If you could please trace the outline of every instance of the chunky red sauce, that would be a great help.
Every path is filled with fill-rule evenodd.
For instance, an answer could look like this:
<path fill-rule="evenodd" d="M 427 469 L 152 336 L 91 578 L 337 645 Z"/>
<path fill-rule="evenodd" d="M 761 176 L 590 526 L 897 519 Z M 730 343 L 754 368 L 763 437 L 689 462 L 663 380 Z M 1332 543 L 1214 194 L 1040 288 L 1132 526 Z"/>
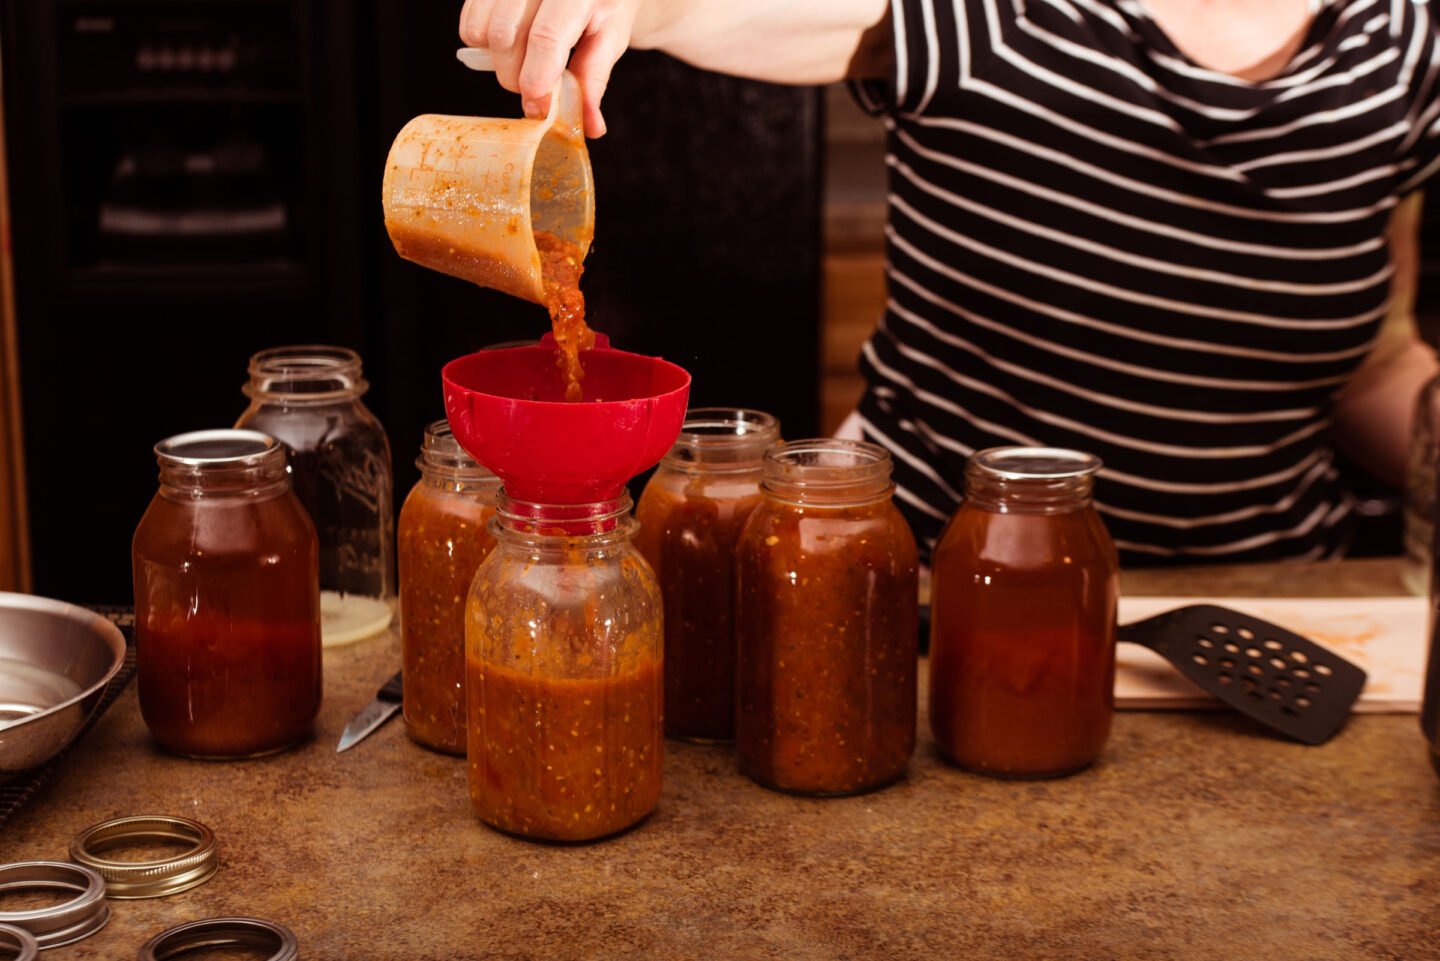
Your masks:
<path fill-rule="evenodd" d="M 1016 777 L 1058 776 L 1087 766 L 1098 757 L 1111 727 L 1115 662 L 1115 612 L 1119 585 L 1114 552 L 1097 515 L 1091 508 L 1062 514 L 995 513 L 965 504 L 949 524 L 934 554 L 930 699 L 931 726 L 940 749 L 960 765 L 987 774 Z"/>
<path fill-rule="evenodd" d="M 660 741 L 662 693 L 660 664 L 646 661 L 626 673 L 606 678 L 536 677 L 471 658 L 468 697 L 473 732 L 469 757 L 471 798 L 482 820 L 509 833 L 561 841 L 589 840 L 613 834 L 638 822 L 657 806 L 661 787 L 662 747 Z"/>
<path fill-rule="evenodd" d="M 586 323 L 584 297 L 578 286 L 583 270 L 583 254 L 579 246 L 548 232 L 537 231 L 533 237 L 540 255 L 545 305 L 551 317 L 553 334 L 559 354 L 557 361 L 566 379 L 566 399 L 573 402 L 583 399 L 581 383 L 584 375 L 579 356 L 580 352 L 594 347 L 595 336 Z"/>
<path fill-rule="evenodd" d="M 736 549 L 739 590 L 736 743 L 742 771 L 765 786 L 807 794 L 849 794 L 878 787 L 903 775 L 915 745 L 918 596 L 915 542 L 901 515 L 888 500 L 863 507 L 801 508 L 766 501 L 756 510 Z"/>
<path fill-rule="evenodd" d="M 466 750 L 466 709 L 464 696 L 466 599 L 476 571 L 495 543 L 487 527 L 495 508 L 474 495 L 456 492 L 422 479 L 408 496 L 400 514 L 398 536 L 404 699 L 403 711 L 408 733 L 421 744 L 462 756 Z"/>

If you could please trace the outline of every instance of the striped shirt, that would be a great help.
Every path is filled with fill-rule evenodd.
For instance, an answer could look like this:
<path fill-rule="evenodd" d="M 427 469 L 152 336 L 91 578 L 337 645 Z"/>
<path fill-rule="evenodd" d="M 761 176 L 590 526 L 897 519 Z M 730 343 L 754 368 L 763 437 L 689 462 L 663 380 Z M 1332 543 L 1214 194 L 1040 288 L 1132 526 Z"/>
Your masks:
<path fill-rule="evenodd" d="M 862 104 L 883 116 L 889 136 L 888 308 L 860 358 L 868 386 L 859 411 L 864 434 L 894 453 L 898 501 L 927 553 L 961 497 L 964 462 L 974 450 L 1015 443 L 1089 450 L 1105 460 L 1095 500 L 1125 559 L 1263 559 L 1331 557 L 1344 551 L 1355 501 L 1339 480 L 1328 436 L 1334 395 L 1369 353 L 1387 308 L 1392 273 L 1385 228 L 1398 199 L 1427 179 L 1440 154 L 1436 29 L 1424 0 L 1320 0 L 1303 46 L 1282 74 L 1253 83 L 1198 66 L 1176 47 L 1136 0 L 892 0 L 897 65 L 893 81 L 857 85 Z"/>

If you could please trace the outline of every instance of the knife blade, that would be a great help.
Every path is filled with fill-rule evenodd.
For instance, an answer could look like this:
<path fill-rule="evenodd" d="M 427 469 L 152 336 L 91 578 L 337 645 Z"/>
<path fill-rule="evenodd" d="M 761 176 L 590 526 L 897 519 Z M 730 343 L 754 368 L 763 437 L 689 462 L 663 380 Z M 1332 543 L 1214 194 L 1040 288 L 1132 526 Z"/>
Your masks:
<path fill-rule="evenodd" d="M 336 748 L 336 753 L 343 752 L 354 746 L 389 720 L 402 707 L 402 674 L 398 672 L 377 691 L 375 699 L 355 716 L 345 728 Z"/>

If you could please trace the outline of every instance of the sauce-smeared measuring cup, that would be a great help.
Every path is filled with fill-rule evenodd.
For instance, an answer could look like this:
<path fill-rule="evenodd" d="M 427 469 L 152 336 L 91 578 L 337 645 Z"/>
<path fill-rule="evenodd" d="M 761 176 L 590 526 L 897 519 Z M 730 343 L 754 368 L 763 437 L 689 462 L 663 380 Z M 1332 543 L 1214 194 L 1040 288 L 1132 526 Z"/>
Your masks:
<path fill-rule="evenodd" d="M 566 70 L 543 119 L 482 118 L 425 114 L 412 119 L 397 135 L 387 159 L 382 189 L 386 228 L 399 255 L 428 268 L 538 303 L 544 303 L 540 255 L 533 235 L 545 231 L 577 246 L 582 258 L 588 250 L 594 230 L 594 186 L 583 130 L 579 85 Z M 459 59 L 473 69 L 492 69 L 486 50 L 460 50 Z"/>

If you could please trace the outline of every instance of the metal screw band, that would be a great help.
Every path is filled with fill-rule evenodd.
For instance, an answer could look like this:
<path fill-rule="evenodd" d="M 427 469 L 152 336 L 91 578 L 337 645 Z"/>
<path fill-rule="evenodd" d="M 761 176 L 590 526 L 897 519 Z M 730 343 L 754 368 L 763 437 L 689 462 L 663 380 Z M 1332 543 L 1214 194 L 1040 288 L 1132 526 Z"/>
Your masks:
<path fill-rule="evenodd" d="M 189 890 L 212 877 L 218 868 L 216 840 L 213 831 L 198 822 L 174 816 L 142 815 L 110 820 L 87 829 L 75 838 L 70 845 L 70 856 L 72 860 L 95 871 L 104 879 L 108 897 L 118 899 L 136 899 L 166 896 Z M 190 847 L 176 856 L 147 861 L 120 861 L 104 857 L 103 852 L 128 842 L 141 840 L 179 841 Z"/>

